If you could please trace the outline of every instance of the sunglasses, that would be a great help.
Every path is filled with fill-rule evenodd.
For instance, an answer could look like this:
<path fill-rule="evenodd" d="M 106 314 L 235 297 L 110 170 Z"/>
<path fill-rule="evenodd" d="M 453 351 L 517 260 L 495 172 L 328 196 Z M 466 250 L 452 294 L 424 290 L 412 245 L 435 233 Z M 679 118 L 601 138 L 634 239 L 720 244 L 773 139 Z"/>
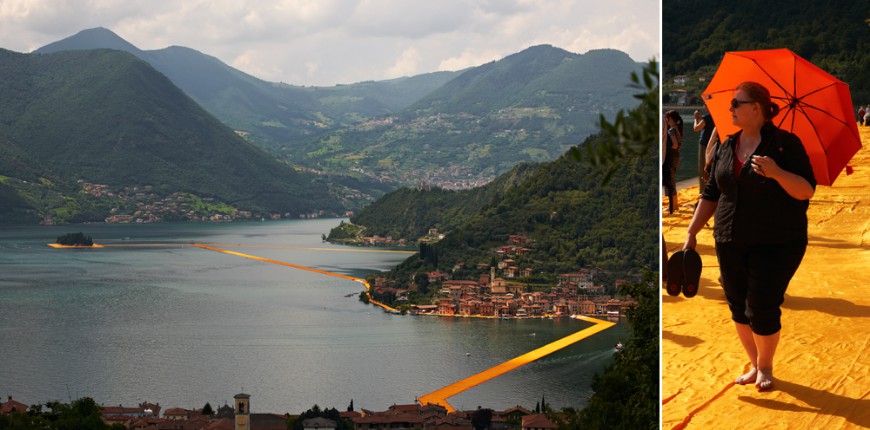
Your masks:
<path fill-rule="evenodd" d="M 746 104 L 755 103 L 754 101 L 742 101 L 735 98 L 731 100 L 730 104 L 731 108 L 736 109 L 742 104 Z"/>

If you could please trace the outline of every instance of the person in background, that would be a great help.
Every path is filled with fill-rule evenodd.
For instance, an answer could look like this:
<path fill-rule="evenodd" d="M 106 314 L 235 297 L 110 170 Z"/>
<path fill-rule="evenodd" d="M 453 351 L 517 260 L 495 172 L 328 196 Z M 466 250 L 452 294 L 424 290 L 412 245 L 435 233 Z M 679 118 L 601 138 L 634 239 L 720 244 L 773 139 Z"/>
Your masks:
<path fill-rule="evenodd" d="M 665 136 L 663 174 L 663 185 L 665 189 L 665 193 L 668 197 L 668 213 L 673 214 L 677 207 L 676 171 L 680 164 L 680 148 L 684 132 L 684 126 L 683 121 L 678 112 L 673 109 L 665 113 L 665 122 L 667 129 Z"/>
<path fill-rule="evenodd" d="M 699 193 L 703 191 L 706 183 L 708 174 L 705 168 L 707 164 L 707 159 L 706 154 L 715 126 L 712 116 L 708 113 L 702 115 L 697 109 L 694 113 L 693 131 L 700 132 L 699 142 L 698 167 Z"/>
<path fill-rule="evenodd" d="M 736 379 L 737 384 L 753 384 L 760 391 L 773 389 L 773 360 L 780 339 L 781 325 L 781 308 L 787 286 L 801 262 L 807 247 L 807 209 L 816 184 L 809 158 L 799 138 L 793 134 L 778 128 L 771 121 L 780 110 L 765 87 L 755 82 L 745 82 L 736 87 L 731 105 L 732 122 L 742 129 L 718 145 L 713 156 L 711 173 L 688 229 L 683 250 L 697 247 L 697 235 L 715 213 L 713 234 L 724 292 L 739 339 L 750 361 L 750 370 Z"/>

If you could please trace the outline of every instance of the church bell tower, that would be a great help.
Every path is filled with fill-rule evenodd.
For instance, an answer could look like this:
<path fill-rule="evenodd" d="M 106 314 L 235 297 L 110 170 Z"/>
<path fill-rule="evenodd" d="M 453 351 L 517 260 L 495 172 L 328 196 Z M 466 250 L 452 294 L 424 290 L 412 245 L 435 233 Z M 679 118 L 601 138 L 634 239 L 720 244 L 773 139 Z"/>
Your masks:
<path fill-rule="evenodd" d="M 234 396 L 235 402 L 235 423 L 234 430 L 250 430 L 250 395 L 241 393 Z"/>

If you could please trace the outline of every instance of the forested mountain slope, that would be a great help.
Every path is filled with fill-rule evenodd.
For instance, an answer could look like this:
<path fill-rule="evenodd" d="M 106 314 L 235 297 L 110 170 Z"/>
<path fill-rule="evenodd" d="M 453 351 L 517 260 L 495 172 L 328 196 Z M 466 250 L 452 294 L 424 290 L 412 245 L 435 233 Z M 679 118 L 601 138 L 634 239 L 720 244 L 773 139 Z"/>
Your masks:
<path fill-rule="evenodd" d="M 551 161 L 595 131 L 599 115 L 610 116 L 619 110 L 629 108 L 635 104 L 624 77 L 641 68 L 624 53 L 612 50 L 593 51 L 580 55 L 547 45 L 530 48 L 501 60 L 470 69 L 398 114 L 332 132 L 307 144 L 303 152 L 294 156 L 293 163 L 315 166 L 324 171 L 357 171 L 368 176 L 384 178 L 403 184 L 435 184 L 447 188 L 485 182 L 509 170 L 519 163 Z"/>
<path fill-rule="evenodd" d="M 60 222 L 102 220 L 112 203 L 95 201 L 81 189 L 83 182 L 107 185 L 112 188 L 152 186 L 158 194 L 189 193 L 217 201 L 236 209 L 265 213 L 343 212 L 343 206 L 318 176 L 298 172 L 247 142 L 204 110 L 150 65 L 124 52 L 108 50 L 79 51 L 30 56 L 0 49 L 0 149 L 2 153 L 2 181 L 9 205 L 3 205 L 6 213 L 23 211 L 39 218 L 51 217 Z M 58 196 L 60 202 L 50 203 L 46 195 Z"/>

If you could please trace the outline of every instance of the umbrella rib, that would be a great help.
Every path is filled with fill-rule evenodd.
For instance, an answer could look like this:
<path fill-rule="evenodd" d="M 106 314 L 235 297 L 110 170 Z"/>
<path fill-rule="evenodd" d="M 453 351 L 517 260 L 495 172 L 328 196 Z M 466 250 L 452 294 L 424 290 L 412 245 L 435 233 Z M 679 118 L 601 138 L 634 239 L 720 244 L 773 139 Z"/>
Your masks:
<path fill-rule="evenodd" d="M 826 85 L 818 88 L 805 94 L 801 95 L 799 99 L 809 96 L 836 85 L 836 84 L 837 83 L 833 82 Z"/>
<path fill-rule="evenodd" d="M 794 98 L 794 95 L 792 94 L 776 79 L 755 59 L 750 60 L 758 67 L 758 69 L 762 71 L 776 86 L 780 88 L 783 92 L 787 96 Z"/>

